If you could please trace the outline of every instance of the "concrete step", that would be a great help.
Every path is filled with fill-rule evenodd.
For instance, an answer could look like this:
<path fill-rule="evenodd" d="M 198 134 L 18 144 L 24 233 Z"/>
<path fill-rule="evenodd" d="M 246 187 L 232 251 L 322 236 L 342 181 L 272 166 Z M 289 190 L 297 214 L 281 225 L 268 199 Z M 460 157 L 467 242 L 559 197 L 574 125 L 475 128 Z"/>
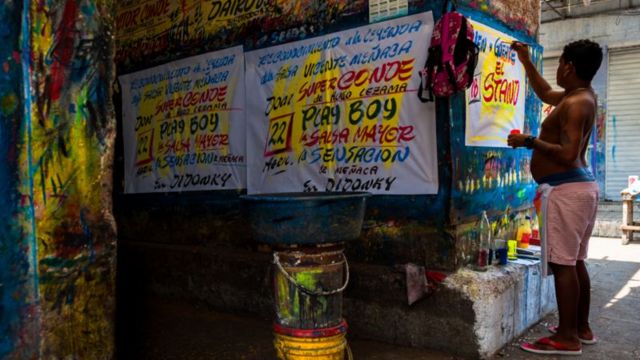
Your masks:
<path fill-rule="evenodd" d="M 622 201 L 604 201 L 599 203 L 596 221 L 592 235 L 600 237 L 608 237 L 619 238 L 622 234 L 620 228 L 622 224 Z M 634 217 L 636 221 L 640 221 L 640 203 L 636 202 L 634 205 Z"/>
<path fill-rule="evenodd" d="M 613 221 L 601 220 L 597 219 L 591 236 L 601 237 L 620 238 L 622 234 L 620 229 L 621 221 Z"/>

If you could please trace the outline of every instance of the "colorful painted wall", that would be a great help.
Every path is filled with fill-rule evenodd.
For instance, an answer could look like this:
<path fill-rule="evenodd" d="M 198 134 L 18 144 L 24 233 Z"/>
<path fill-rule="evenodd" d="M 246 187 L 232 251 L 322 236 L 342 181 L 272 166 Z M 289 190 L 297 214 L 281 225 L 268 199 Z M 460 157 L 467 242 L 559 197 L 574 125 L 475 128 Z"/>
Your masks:
<path fill-rule="evenodd" d="M 0 358 L 31 358 L 35 356 L 38 343 L 37 322 L 29 319 L 37 319 L 36 294 L 37 283 L 33 271 L 33 236 L 28 208 L 29 200 L 28 194 L 21 194 L 21 165 L 19 161 L 20 152 L 25 149 L 24 136 L 25 132 L 23 90 L 23 71 L 21 57 L 22 42 L 20 37 L 23 14 L 22 2 L 2 2 L 0 6 L 0 88 Z"/>
<path fill-rule="evenodd" d="M 135 1 L 129 0 L 118 2 L 116 22 L 117 34 L 117 62 L 124 72 L 134 68 L 148 67 L 152 63 L 159 63 L 237 44 L 243 44 L 246 48 L 262 47 L 299 39 L 331 31 L 337 25 L 352 22 L 360 23 L 366 19 L 368 1 L 362 0 L 349 1 L 339 0 L 318 1 L 314 0 L 289 1 L 285 0 L 258 0 L 245 2 L 188 0 L 184 1 L 154 0 Z"/>
<path fill-rule="evenodd" d="M 118 22 L 118 66 L 121 73 L 233 44 L 244 44 L 246 49 L 259 48 L 367 23 L 367 1 L 252 1 L 253 7 L 231 6 L 231 1 L 202 2 L 172 1 L 119 2 L 115 20 L 112 16 L 114 4 L 108 0 L 46 0 L 26 3 L 22 9 L 15 1 L 0 4 L 0 35 L 3 41 L 0 62 L 0 155 L 7 159 L 0 164 L 2 232 L 0 252 L 1 266 L 0 355 L 10 358 L 50 357 L 109 358 L 113 352 L 113 329 L 115 256 L 115 226 L 111 213 L 111 163 L 115 130 L 111 104 L 113 21 Z M 489 207 L 495 213 L 525 206 L 530 185 L 516 189 L 513 184 L 486 192 L 475 191 L 488 159 L 490 167 L 523 174 L 528 160 L 525 152 L 471 152 L 461 144 L 464 120 L 459 111 L 461 98 L 452 99 L 453 116 L 449 116 L 445 103 L 438 103 L 438 159 L 441 165 L 438 196 L 379 197 L 370 202 L 363 239 L 349 250 L 352 260 L 382 264 L 422 262 L 431 267 L 450 269 L 463 265 L 465 249 L 461 247 L 456 225 L 473 222 L 479 209 Z M 205 193 L 188 195 L 117 196 L 124 240 L 204 247 L 253 248 L 239 212 L 239 201 L 236 193 Z M 466 11 L 492 20 L 514 36 L 526 39 L 537 31 L 534 0 L 529 0 L 526 7 L 499 1 L 469 2 Z M 433 9 L 438 17 L 440 4 L 415 0 L 410 1 L 410 13 Z M 145 32 L 135 33 L 128 27 L 144 23 Z M 537 118 L 534 103 L 527 117 Z M 114 178 L 120 183 L 121 171 Z"/>
<path fill-rule="evenodd" d="M 465 126 L 455 126 L 455 124 L 464 124 L 465 117 L 464 108 L 464 94 L 452 99 L 452 118 L 451 151 L 453 159 L 453 169 L 451 179 L 451 191 L 452 195 L 451 220 L 452 224 L 465 225 L 458 228 L 458 253 L 464 263 L 471 260 L 470 256 L 476 243 L 475 225 L 481 212 L 485 209 L 491 221 L 496 223 L 501 215 L 514 216 L 516 212 L 531 208 L 536 186 L 529 170 L 531 152 L 523 148 L 515 150 L 509 148 L 465 147 Z M 536 44 L 535 39 L 513 30 L 493 15 L 474 9 L 463 9 L 464 13 L 472 19 L 487 24 L 496 29 L 528 43 Z M 538 133 L 540 112 L 542 104 L 531 87 L 527 86 L 525 97 L 525 114 L 524 133 Z M 540 70 L 542 67 L 542 47 L 535 45 L 532 49 L 532 60 Z"/>
<path fill-rule="evenodd" d="M 464 144 L 464 101 L 460 96 L 451 100 L 451 115 L 445 102 L 438 103 L 437 118 L 439 177 L 439 193 L 433 196 L 376 196 L 369 202 L 363 235 L 360 242 L 351 245 L 348 256 L 356 261 L 390 265 L 412 261 L 443 269 L 454 269 L 468 261 L 473 245 L 473 233 L 457 229 L 458 224 L 473 224 L 483 209 L 495 217 L 506 211 L 527 207 L 533 194 L 533 186 L 528 170 L 529 154 L 524 150 L 481 148 L 467 148 Z M 190 55 L 239 44 L 247 50 L 269 46 L 368 23 L 368 1 L 251 1 L 245 6 L 234 6 L 235 2 L 219 1 L 211 3 L 194 0 L 178 5 L 164 0 L 139 2 L 123 2 L 118 4 L 116 21 L 121 25 L 116 36 L 118 73 L 123 74 Z M 120 239 L 125 242 L 194 245 L 255 246 L 246 232 L 243 220 L 236 217 L 239 201 L 235 193 L 208 192 L 155 195 L 116 195 L 116 211 L 121 231 Z M 465 13 L 522 40 L 533 42 L 538 29 L 539 15 L 539 1 L 497 1 L 460 1 L 460 7 Z M 442 2 L 409 0 L 409 13 L 433 10 L 437 19 L 441 11 Z M 527 104 L 527 129 L 535 127 L 540 102 L 528 91 Z M 116 178 L 122 180 L 122 144 L 118 144 Z M 506 179 L 499 182 L 481 182 L 488 177 Z M 207 204 L 216 203 L 215 209 Z"/>
<path fill-rule="evenodd" d="M 111 214 L 112 153 L 115 131 L 111 91 L 114 73 L 113 66 L 112 5 L 110 1 L 76 0 L 5 2 L 0 7 L 0 34 L 5 45 L 0 51 L 3 70 L 0 91 L 1 108 L 0 119 L 0 155 L 7 160 L 0 169 L 2 233 L 0 252 L 0 295 L 3 301 L 0 310 L 0 325 L 3 337 L 0 341 L 0 355 L 18 359 L 33 358 L 66 358 L 101 359 L 111 358 L 114 350 L 115 272 L 115 223 Z"/>
<path fill-rule="evenodd" d="M 540 22 L 540 9 L 541 5 L 539 1 L 523 1 L 501 0 L 462 0 L 458 2 L 465 6 L 479 11 L 507 25 L 512 29 L 535 38 L 538 33 Z"/>

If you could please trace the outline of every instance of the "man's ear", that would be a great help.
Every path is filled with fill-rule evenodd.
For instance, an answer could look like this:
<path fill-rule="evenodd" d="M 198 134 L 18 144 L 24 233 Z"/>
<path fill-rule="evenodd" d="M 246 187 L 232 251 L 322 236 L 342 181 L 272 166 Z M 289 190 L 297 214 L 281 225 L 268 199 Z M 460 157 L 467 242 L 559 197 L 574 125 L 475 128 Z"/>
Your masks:
<path fill-rule="evenodd" d="M 570 62 L 566 64 L 567 66 L 567 70 L 569 75 L 576 75 L 576 71 L 575 66 L 572 62 Z"/>

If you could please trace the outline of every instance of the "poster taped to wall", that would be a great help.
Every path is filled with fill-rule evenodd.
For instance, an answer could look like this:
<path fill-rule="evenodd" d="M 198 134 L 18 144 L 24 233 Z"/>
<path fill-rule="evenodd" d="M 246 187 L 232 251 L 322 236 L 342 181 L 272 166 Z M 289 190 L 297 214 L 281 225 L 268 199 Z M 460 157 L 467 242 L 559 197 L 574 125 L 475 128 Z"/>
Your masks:
<path fill-rule="evenodd" d="M 436 130 L 434 103 L 420 103 L 416 93 L 420 83 L 419 71 L 424 65 L 433 27 L 432 13 L 428 12 L 296 42 L 246 53 L 247 70 L 246 77 L 247 101 L 248 193 L 337 191 L 366 191 L 376 194 L 435 194 L 438 186 Z"/>
<path fill-rule="evenodd" d="M 242 46 L 227 49 L 192 57 L 119 77 L 123 101 L 122 107 L 125 166 L 125 193 L 137 193 L 235 189 L 246 188 L 246 178 L 244 66 L 244 60 Z"/>
<path fill-rule="evenodd" d="M 466 92 L 466 122 L 465 145 L 470 146 L 501 147 L 507 147 L 507 137 L 512 129 L 523 130 L 525 115 L 526 75 L 524 69 L 515 52 L 510 49 L 510 45 L 516 39 L 475 21 L 471 21 L 474 28 L 474 41 L 480 48 L 479 58 L 472 85 Z"/>

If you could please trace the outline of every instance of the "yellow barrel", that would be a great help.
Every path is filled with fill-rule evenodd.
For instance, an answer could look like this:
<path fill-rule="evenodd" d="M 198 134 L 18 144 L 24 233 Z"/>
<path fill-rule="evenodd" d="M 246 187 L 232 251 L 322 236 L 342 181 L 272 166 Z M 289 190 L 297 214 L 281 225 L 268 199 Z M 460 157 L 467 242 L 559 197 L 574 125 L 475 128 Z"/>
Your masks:
<path fill-rule="evenodd" d="M 344 360 L 347 349 L 346 333 L 342 333 L 334 336 L 310 338 L 300 337 L 294 337 L 275 333 L 275 338 L 274 343 L 279 360 Z"/>

